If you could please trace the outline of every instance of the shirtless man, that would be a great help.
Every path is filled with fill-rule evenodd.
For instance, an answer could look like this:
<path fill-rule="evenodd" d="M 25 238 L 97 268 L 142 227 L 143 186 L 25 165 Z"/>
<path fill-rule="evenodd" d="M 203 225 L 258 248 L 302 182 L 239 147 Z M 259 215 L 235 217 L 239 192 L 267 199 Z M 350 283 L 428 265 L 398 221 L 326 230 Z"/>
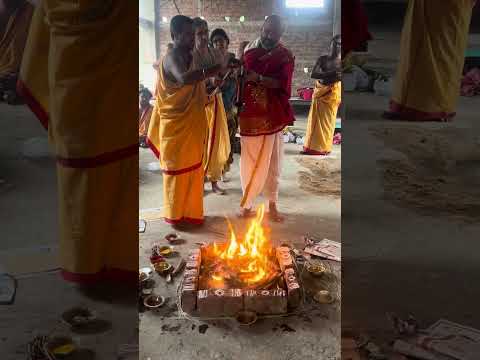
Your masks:
<path fill-rule="evenodd" d="M 341 48 L 341 35 L 337 35 L 332 39 L 331 46 L 331 53 L 328 55 L 324 55 L 319 58 L 313 69 L 311 77 L 318 80 L 325 85 L 330 85 L 341 80 L 342 69 Z"/>
<path fill-rule="evenodd" d="M 148 138 L 151 149 L 159 158 L 163 174 L 164 221 L 175 226 L 186 223 L 198 225 L 203 223 L 203 185 L 204 171 L 203 167 L 204 149 L 207 132 L 207 121 L 205 112 L 206 92 L 204 80 L 217 74 L 221 70 L 221 65 L 216 65 L 194 69 L 192 51 L 194 46 L 193 19 L 178 14 L 172 20 L 170 26 L 174 48 L 168 52 L 160 65 L 156 93 L 156 104 L 148 134 Z"/>
<path fill-rule="evenodd" d="M 330 49 L 330 54 L 321 56 L 317 62 L 312 73 L 312 78 L 317 80 L 315 86 L 307 124 L 307 131 L 303 148 L 302 155 L 316 155 L 325 156 L 330 154 L 332 148 L 338 108 L 341 101 L 341 37 L 338 35 L 332 39 Z"/>

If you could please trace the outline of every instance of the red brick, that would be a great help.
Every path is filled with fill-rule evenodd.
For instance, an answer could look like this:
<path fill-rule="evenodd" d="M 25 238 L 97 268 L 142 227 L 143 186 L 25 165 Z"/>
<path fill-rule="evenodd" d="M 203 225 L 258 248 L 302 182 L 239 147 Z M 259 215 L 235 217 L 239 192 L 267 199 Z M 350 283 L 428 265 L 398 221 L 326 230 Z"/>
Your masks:
<path fill-rule="evenodd" d="M 248 310 L 254 311 L 259 314 L 283 314 L 287 312 L 287 295 L 284 289 L 278 289 L 276 290 L 250 290 L 244 291 L 244 299 L 245 309 Z"/>
<path fill-rule="evenodd" d="M 300 305 L 301 297 L 301 291 L 297 277 L 293 268 L 287 268 L 284 273 L 284 276 L 287 287 L 288 306 L 291 308 L 296 308 Z"/>
<path fill-rule="evenodd" d="M 199 316 L 204 317 L 212 317 L 227 316 L 231 317 L 235 316 L 239 311 L 243 310 L 243 301 L 242 290 L 238 289 L 217 289 L 215 290 L 211 289 L 209 290 L 200 290 L 197 294 L 197 311 Z"/>

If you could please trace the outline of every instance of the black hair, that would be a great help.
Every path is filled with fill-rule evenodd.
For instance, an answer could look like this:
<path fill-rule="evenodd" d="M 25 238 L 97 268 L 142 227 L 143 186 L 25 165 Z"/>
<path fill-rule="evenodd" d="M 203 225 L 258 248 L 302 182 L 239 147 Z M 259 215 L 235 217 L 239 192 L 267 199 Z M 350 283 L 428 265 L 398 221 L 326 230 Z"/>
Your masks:
<path fill-rule="evenodd" d="M 172 40 L 182 32 L 185 25 L 194 23 L 192 19 L 186 16 L 182 15 L 177 15 L 172 18 L 172 19 L 170 23 L 170 28 L 171 36 Z"/>
<path fill-rule="evenodd" d="M 207 21 L 199 17 L 197 17 L 193 19 L 193 27 L 194 31 L 198 28 L 202 26 L 206 26 L 208 29 L 208 25 Z"/>
<path fill-rule="evenodd" d="M 224 29 L 218 28 L 214 30 L 213 30 L 210 36 L 210 41 L 213 45 L 213 39 L 218 36 L 224 37 L 227 42 L 228 46 L 230 44 L 230 40 L 227 34 Z"/>
<path fill-rule="evenodd" d="M 148 88 L 145 87 L 143 88 L 139 91 L 139 95 L 141 95 L 145 96 L 150 99 L 153 97 L 152 93 L 150 92 Z"/>

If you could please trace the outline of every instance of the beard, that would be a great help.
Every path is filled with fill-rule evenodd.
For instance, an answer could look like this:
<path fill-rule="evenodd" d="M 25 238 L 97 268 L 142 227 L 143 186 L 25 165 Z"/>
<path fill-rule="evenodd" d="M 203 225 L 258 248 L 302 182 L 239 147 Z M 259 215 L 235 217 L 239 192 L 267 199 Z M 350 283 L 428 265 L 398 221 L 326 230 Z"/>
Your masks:
<path fill-rule="evenodd" d="M 262 46 L 268 50 L 270 50 L 274 48 L 277 44 L 278 43 L 270 39 L 266 38 L 262 38 L 261 41 Z"/>

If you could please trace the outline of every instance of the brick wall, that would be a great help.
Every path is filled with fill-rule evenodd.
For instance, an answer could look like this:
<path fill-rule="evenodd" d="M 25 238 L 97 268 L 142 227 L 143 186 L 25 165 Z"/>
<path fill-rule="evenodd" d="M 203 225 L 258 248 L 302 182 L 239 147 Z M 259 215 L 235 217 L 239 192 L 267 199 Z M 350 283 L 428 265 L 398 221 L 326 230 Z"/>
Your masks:
<path fill-rule="evenodd" d="M 267 15 L 278 14 L 285 17 L 288 25 L 287 30 L 282 41 L 294 54 L 296 58 L 296 65 L 292 90 L 294 95 L 297 88 L 314 85 L 309 75 L 304 72 L 305 67 L 310 72 L 317 58 L 326 50 L 333 33 L 333 6 L 331 1 L 326 2 L 329 7 L 322 11 L 312 12 L 301 11 L 297 12 L 285 9 L 282 0 L 178 0 L 176 2 L 181 14 L 193 17 L 202 16 L 208 21 L 210 30 L 219 27 L 225 29 L 231 40 L 230 50 L 235 53 L 241 41 L 251 41 L 259 36 L 262 23 Z M 178 13 L 172 1 L 161 0 L 157 15 L 160 20 L 165 16 L 168 22 L 172 17 Z M 170 42 L 169 23 L 158 23 L 160 47 L 160 56 L 164 55 L 167 43 Z M 240 16 L 244 16 L 245 20 L 242 24 L 239 20 Z M 225 17 L 230 17 L 230 22 L 226 21 Z"/>

